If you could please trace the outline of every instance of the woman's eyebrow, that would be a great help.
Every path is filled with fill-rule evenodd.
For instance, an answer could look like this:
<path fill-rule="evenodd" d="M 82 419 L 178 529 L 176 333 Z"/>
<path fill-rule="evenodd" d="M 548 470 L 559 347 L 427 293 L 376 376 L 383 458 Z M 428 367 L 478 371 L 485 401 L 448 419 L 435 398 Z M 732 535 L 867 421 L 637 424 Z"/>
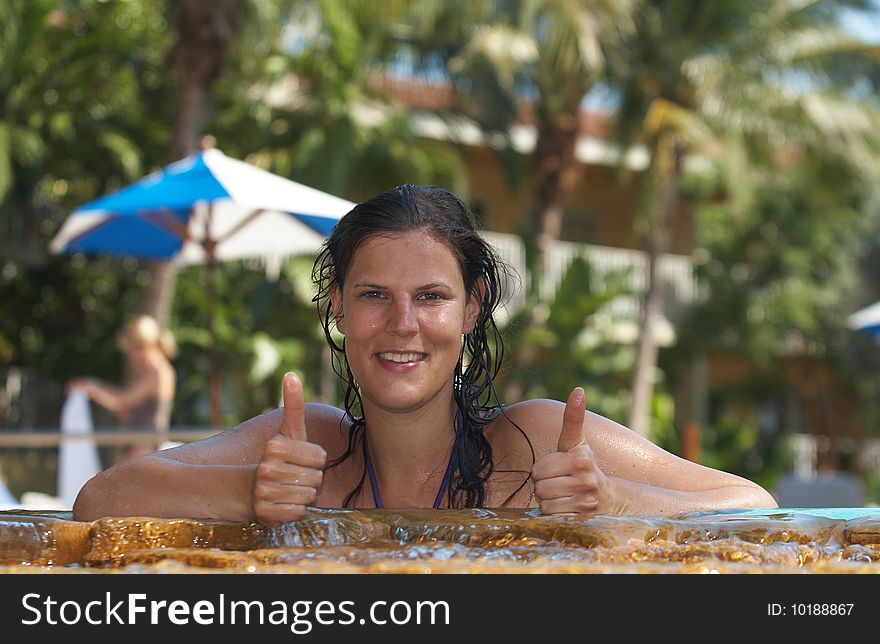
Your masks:
<path fill-rule="evenodd" d="M 450 288 L 446 283 L 440 282 L 434 282 L 422 286 L 417 289 L 418 290 L 446 289 Z"/>
<path fill-rule="evenodd" d="M 366 281 L 355 283 L 352 287 L 353 289 L 364 288 L 383 290 L 389 287 L 385 286 L 387 285 Z M 414 289 L 419 291 L 437 289 L 450 289 L 451 287 L 444 282 L 433 282 L 419 286 Z"/>

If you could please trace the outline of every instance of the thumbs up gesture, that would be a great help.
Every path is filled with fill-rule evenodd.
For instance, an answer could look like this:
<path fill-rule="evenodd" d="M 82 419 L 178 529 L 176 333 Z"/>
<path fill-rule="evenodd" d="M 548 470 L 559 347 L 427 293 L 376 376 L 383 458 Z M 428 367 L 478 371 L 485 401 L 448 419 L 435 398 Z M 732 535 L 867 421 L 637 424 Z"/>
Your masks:
<path fill-rule="evenodd" d="M 323 480 L 323 470 L 326 465 L 327 455 L 322 446 L 308 441 L 305 422 L 305 403 L 301 381 L 294 373 L 286 373 L 282 383 L 282 393 L 284 408 L 280 431 L 266 443 L 261 461 L 257 466 L 254 483 L 254 510 L 256 519 L 264 524 L 272 526 L 300 519 L 304 516 L 308 505 L 315 501 Z"/>
<path fill-rule="evenodd" d="M 609 493 L 607 479 L 595 462 L 595 458 L 586 440 L 586 431 L 584 427 L 585 411 L 585 393 L 579 386 L 569 395 L 563 415 L 562 429 L 558 441 L 557 451 L 543 456 L 536 461 L 532 469 L 532 476 L 535 483 L 535 494 L 542 514 L 599 514 L 605 512 L 609 506 Z"/>

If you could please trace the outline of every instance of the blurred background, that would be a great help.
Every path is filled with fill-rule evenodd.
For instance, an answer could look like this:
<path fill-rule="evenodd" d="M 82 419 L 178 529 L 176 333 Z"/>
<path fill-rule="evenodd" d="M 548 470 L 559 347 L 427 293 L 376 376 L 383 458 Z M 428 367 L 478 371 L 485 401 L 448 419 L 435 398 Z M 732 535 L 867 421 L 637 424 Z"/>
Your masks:
<path fill-rule="evenodd" d="M 586 388 L 588 408 L 630 427 L 676 454 L 759 481 L 789 507 L 810 506 L 811 492 L 838 488 L 821 506 L 880 503 L 880 349 L 849 317 L 880 299 L 880 104 L 880 9 L 874 2 L 786 0 L 5 0 L 0 5 L 0 476 L 11 494 L 56 494 L 58 447 L 27 439 L 35 434 L 57 435 L 66 381 L 84 375 L 119 381 L 124 365 L 113 338 L 127 318 L 149 312 L 173 330 L 179 346 L 172 430 L 217 431 L 277 406 L 281 376 L 290 369 L 302 374 L 309 399 L 340 403 L 311 296 L 311 255 L 222 262 L 216 266 L 219 423 L 209 403 L 210 350 L 203 266 L 51 251 L 48 245 L 74 209 L 194 152 L 208 133 L 225 154 L 353 202 L 403 183 L 439 184 L 462 196 L 518 279 L 510 279 L 502 322 L 509 360 L 496 385 L 501 400 L 566 396 L 575 384 Z M 115 419 L 94 408 L 95 426 L 110 429 Z"/>

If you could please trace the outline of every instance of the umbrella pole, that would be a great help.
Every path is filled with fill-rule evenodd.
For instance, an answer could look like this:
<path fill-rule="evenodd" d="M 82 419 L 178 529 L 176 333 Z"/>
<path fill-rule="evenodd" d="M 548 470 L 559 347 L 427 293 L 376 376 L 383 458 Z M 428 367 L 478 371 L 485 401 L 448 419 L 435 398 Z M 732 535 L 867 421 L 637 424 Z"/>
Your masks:
<path fill-rule="evenodd" d="M 222 425 L 221 404 L 220 400 L 221 394 L 220 368 L 219 363 L 218 340 L 215 324 L 215 272 L 216 262 L 212 251 L 208 258 L 206 278 L 206 292 L 208 312 L 208 328 L 210 340 L 209 359 L 209 389 L 211 420 L 212 427 L 217 428 Z"/>
<path fill-rule="evenodd" d="M 221 400 L 221 385 L 218 343 L 215 318 L 216 310 L 216 276 L 215 272 L 217 263 L 215 249 L 218 242 L 212 238 L 211 231 L 213 212 L 213 206 L 208 206 L 205 221 L 204 237 L 202 243 L 207 262 L 206 275 L 207 322 L 210 341 L 209 356 L 209 396 L 212 427 L 217 428 L 222 427 Z"/>

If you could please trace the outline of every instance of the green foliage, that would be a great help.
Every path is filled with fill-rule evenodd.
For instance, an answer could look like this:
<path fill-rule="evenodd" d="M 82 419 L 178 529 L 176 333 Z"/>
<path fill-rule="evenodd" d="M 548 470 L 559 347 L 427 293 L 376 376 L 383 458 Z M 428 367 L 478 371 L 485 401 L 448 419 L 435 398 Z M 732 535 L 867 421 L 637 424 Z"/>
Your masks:
<path fill-rule="evenodd" d="M 26 370 L 35 400 L 33 422 L 42 427 L 56 426 L 63 381 L 86 374 L 117 381 L 123 364 L 112 340 L 124 317 L 132 311 L 145 274 L 136 262 L 110 258 L 54 257 L 47 252 L 48 242 L 72 208 L 135 179 L 161 155 L 162 135 L 168 129 L 161 120 L 169 86 L 161 72 L 162 54 L 168 40 L 161 3 L 145 3 L 132 0 L 84 0 L 60 3 L 53 0 L 12 0 L 0 4 L 0 302 L 0 370 L 12 366 Z"/>
<path fill-rule="evenodd" d="M 150 71 L 161 65 L 161 53 L 168 42 L 160 5 L 124 0 L 82 0 L 73 4 L 42 0 L 12 0 L 0 6 L 3 36 L 0 40 L 0 95 L 3 99 L 0 114 L 0 212 L 13 217 L 39 203 L 76 203 L 93 196 L 110 186 L 135 179 L 142 171 L 144 151 L 150 149 L 151 137 L 161 128 L 143 108 L 153 103 L 148 82 Z M 60 191 L 56 181 L 63 179 L 64 185 Z"/>
<path fill-rule="evenodd" d="M 706 464 L 717 465 L 771 487 L 784 464 L 783 431 L 810 431 L 811 427 L 793 425 L 791 419 L 762 433 L 750 419 L 731 415 L 735 409 L 784 409 L 787 401 L 798 396 L 785 369 L 788 359 L 799 356 L 817 361 L 830 371 L 843 392 L 860 402 L 853 414 L 870 435 L 877 428 L 880 355 L 867 339 L 845 326 L 848 315 L 879 295 L 864 292 L 875 280 L 872 273 L 861 273 L 859 262 L 867 249 L 877 248 L 878 218 L 870 206 L 869 196 L 859 178 L 831 162 L 816 160 L 782 174 L 763 173 L 761 190 L 755 194 L 752 208 L 744 212 L 722 200 L 698 209 L 698 276 L 706 297 L 695 305 L 683 321 L 678 345 L 669 350 L 664 361 L 674 379 L 677 366 L 700 354 L 724 353 L 746 357 L 756 369 L 746 381 L 713 388 L 708 394 L 715 403 L 704 436 L 703 452 Z M 852 431 L 850 419 L 840 419 L 840 431 Z"/>
<path fill-rule="evenodd" d="M 622 344 L 615 339 L 616 325 L 622 322 L 607 315 L 607 305 L 616 298 L 628 294 L 625 288 L 626 271 L 597 274 L 583 255 L 574 259 L 562 279 L 551 303 L 527 304 L 503 328 L 504 337 L 513 354 L 524 357 L 525 362 L 512 365 L 498 385 L 519 398 L 544 397 L 565 400 L 576 385 L 585 389 L 588 409 L 619 422 L 625 422 L 630 401 L 629 382 L 633 363 L 634 347 L 630 344 Z M 668 395 L 659 390 L 653 400 L 652 425 L 658 430 L 672 425 L 672 402 Z M 539 325 L 525 323 L 529 317 L 543 319 Z"/>
<path fill-rule="evenodd" d="M 94 262 L 78 257 L 60 257 L 38 268 L 26 269 L 16 262 L 8 261 L 0 264 L 0 300 L 4 303 L 0 310 L 0 347 L 7 347 L 0 357 L 0 366 L 11 364 L 29 366 L 63 381 L 76 376 L 93 375 L 107 378 L 120 376 L 120 371 L 113 338 L 119 327 L 118 310 L 133 308 L 139 274 L 136 262 L 107 259 Z"/>
<path fill-rule="evenodd" d="M 215 266 L 217 296 L 215 301 L 214 322 L 217 335 L 223 393 L 222 399 L 224 422 L 231 425 L 278 406 L 281 378 L 286 371 L 296 371 L 302 376 L 307 398 L 318 399 L 324 341 L 314 306 L 302 290 L 311 266 L 310 258 L 290 259 L 277 280 L 268 279 L 263 268 L 253 263 L 228 263 Z M 175 363 L 179 373 L 180 385 L 173 412 L 173 423 L 180 425 L 206 425 L 210 416 L 207 396 L 210 365 L 209 303 L 205 289 L 206 267 L 190 267 L 178 277 L 172 326 L 180 348 L 179 356 Z"/>
<path fill-rule="evenodd" d="M 408 111 L 390 101 L 374 83 L 393 62 L 400 46 L 394 31 L 408 3 L 347 0 L 340 2 L 280 2 L 282 18 L 291 20 L 289 34 L 267 51 L 262 67 L 241 69 L 218 85 L 217 97 L 223 108 L 212 129 L 228 153 L 251 156 L 259 165 L 313 187 L 357 200 L 402 183 L 415 182 L 443 185 L 464 192 L 464 171 L 458 151 L 416 136 Z M 241 101 L 242 85 L 255 100 L 249 103 Z"/>
<path fill-rule="evenodd" d="M 864 223 L 856 219 L 863 202 L 856 180 L 838 174 L 833 187 L 820 180 L 830 171 L 826 165 L 803 166 L 799 171 L 768 178 L 751 211 L 745 216 L 735 216 L 724 203 L 703 206 L 697 213 L 701 262 L 696 270 L 708 296 L 689 315 L 678 351 L 711 350 L 743 351 L 765 367 L 793 350 L 806 350 L 811 356 L 828 356 L 837 352 L 853 336 L 844 329 L 840 310 L 854 309 L 850 303 L 858 284 L 857 252 Z"/>
<path fill-rule="evenodd" d="M 880 474 L 872 473 L 865 477 L 865 494 L 866 506 L 880 506 Z"/>
<path fill-rule="evenodd" d="M 773 489 L 777 479 L 787 465 L 787 454 L 783 446 L 782 438 L 777 432 L 763 431 L 754 423 L 738 421 L 733 419 L 722 419 L 721 421 L 704 429 L 701 438 L 701 463 L 710 467 L 731 472 L 758 483 L 767 489 Z"/>
<path fill-rule="evenodd" d="M 761 430 L 757 424 L 730 416 L 725 416 L 715 423 L 700 430 L 700 447 L 699 462 L 705 466 L 733 473 L 755 482 L 769 490 L 774 489 L 777 479 L 786 470 L 788 454 L 785 448 L 784 438 L 774 431 Z M 651 436 L 652 441 L 671 452 L 678 452 L 679 438 L 669 425 L 660 431 L 655 430 Z"/>

